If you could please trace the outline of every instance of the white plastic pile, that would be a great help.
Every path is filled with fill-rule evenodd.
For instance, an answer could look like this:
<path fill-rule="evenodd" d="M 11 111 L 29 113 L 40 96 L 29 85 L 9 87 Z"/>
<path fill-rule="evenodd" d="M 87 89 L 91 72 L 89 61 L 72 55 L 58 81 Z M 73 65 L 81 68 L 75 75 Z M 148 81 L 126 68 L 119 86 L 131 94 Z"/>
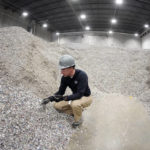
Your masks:
<path fill-rule="evenodd" d="M 29 91 L 27 91 L 22 87 L 14 87 L 9 84 L 6 80 L 0 79 L 0 114 L 1 112 L 0 119 L 0 150 L 6 150 L 10 149 L 17 150 L 21 149 L 24 150 L 30 150 L 28 149 L 36 150 L 59 149 L 59 150 L 64 149 L 69 140 L 69 138 L 72 134 L 73 130 L 72 130 L 70 125 L 73 121 L 73 118 L 69 116 L 64 114 L 60 114 L 50 105 L 45 112 L 40 106 L 40 99 L 35 95 Z"/>
<path fill-rule="evenodd" d="M 63 150 L 74 130 L 70 126 L 73 119 L 72 117 L 64 114 L 61 114 L 55 111 L 52 103 L 47 106 L 46 112 L 40 112 L 40 103 L 42 99 L 53 94 L 58 88 L 60 80 L 60 74 L 58 66 L 58 59 L 64 54 L 69 54 L 76 58 L 77 67 L 86 71 L 89 77 L 89 81 L 93 97 L 100 97 L 101 93 L 119 93 L 130 96 L 134 96 L 141 100 L 145 105 L 148 111 L 150 111 L 150 88 L 149 84 L 150 78 L 150 51 L 134 51 L 108 48 L 102 49 L 95 47 L 86 46 L 86 49 L 81 49 L 78 45 L 78 49 L 68 48 L 65 45 L 59 46 L 53 43 L 49 43 L 39 38 L 32 35 L 21 28 L 17 27 L 11 27 L 7 28 L 0 28 L 0 114 L 0 149 L 9 150 L 21 149 L 44 150 L 50 149 L 59 150 Z"/>
<path fill-rule="evenodd" d="M 1 28 L 0 31 L 0 98 L 0 141 L 0 149 L 8 150 L 9 149 L 28 149 L 37 150 L 57 149 L 62 150 L 68 142 L 71 135 L 73 131 L 71 126 L 73 119 L 71 116 L 60 114 L 54 110 L 53 103 L 48 106 L 45 112 L 41 112 L 41 108 L 40 104 L 42 99 L 53 94 L 57 89 L 60 78 L 59 71 L 57 66 L 59 56 L 60 58 L 61 53 L 56 52 L 58 47 L 54 44 L 50 44 L 30 34 L 21 28 L 15 27 L 9 28 Z"/>

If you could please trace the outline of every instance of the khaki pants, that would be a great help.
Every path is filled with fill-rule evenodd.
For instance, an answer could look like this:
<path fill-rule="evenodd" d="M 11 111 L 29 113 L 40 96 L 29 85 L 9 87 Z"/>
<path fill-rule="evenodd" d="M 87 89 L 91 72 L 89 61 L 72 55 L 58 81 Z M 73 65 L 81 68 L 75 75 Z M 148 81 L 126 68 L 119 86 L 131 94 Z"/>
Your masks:
<path fill-rule="evenodd" d="M 71 104 L 68 103 L 68 101 L 63 101 L 57 102 L 54 104 L 54 108 L 57 110 L 64 112 L 71 115 L 74 115 L 74 119 L 75 121 L 79 121 L 80 120 L 82 116 L 82 112 L 86 106 L 87 107 L 90 106 L 91 102 L 92 104 L 92 97 L 90 96 L 88 97 L 82 97 L 82 98 L 77 100 L 71 101 Z"/>

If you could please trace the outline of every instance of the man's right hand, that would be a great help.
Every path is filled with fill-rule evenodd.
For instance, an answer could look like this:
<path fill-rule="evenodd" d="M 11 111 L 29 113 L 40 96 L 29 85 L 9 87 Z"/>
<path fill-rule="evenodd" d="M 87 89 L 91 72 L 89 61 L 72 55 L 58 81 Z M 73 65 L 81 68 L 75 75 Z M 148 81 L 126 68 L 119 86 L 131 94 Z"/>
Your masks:
<path fill-rule="evenodd" d="M 59 95 L 54 95 L 56 96 L 51 96 L 47 98 L 43 99 L 41 104 L 44 105 L 45 105 L 50 102 L 54 102 L 52 101 L 58 102 L 62 100 L 63 100 L 63 96 Z"/>
<path fill-rule="evenodd" d="M 55 97 L 54 96 L 50 96 L 50 97 L 43 99 L 41 104 L 44 105 L 48 104 L 47 103 L 55 101 Z"/>
<path fill-rule="evenodd" d="M 50 102 L 50 99 L 49 98 L 45 98 L 44 100 L 43 98 L 41 105 L 45 105 Z"/>

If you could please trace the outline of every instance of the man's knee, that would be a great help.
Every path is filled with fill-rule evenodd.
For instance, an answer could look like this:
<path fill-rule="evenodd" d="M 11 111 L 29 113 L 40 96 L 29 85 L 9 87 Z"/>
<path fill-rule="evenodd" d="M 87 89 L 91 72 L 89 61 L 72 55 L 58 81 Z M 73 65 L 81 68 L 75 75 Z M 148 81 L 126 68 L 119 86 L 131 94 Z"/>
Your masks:
<path fill-rule="evenodd" d="M 73 101 L 72 100 L 71 106 L 72 108 L 76 108 L 81 107 L 80 102 L 77 100 Z"/>
<path fill-rule="evenodd" d="M 62 108 L 60 104 L 58 103 L 56 103 L 53 105 L 56 110 L 61 110 Z"/>

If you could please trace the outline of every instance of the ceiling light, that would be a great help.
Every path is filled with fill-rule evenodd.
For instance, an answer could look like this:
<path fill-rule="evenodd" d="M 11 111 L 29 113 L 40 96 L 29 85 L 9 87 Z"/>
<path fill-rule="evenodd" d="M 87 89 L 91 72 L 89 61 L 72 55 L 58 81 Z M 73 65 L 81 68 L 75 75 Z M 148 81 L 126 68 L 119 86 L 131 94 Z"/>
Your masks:
<path fill-rule="evenodd" d="M 28 12 L 23 12 L 22 15 L 23 17 L 27 17 L 29 15 Z"/>
<path fill-rule="evenodd" d="M 41 26 L 43 26 L 43 28 L 47 28 L 48 26 L 49 25 L 45 23 Z"/>
<path fill-rule="evenodd" d="M 86 25 L 85 30 L 89 31 L 91 29 L 89 28 L 91 27 L 87 26 Z"/>
<path fill-rule="evenodd" d="M 134 36 L 137 37 L 140 35 L 137 33 L 135 33 Z"/>
<path fill-rule="evenodd" d="M 85 14 L 81 14 L 80 17 L 82 20 L 86 19 L 86 15 Z"/>
<path fill-rule="evenodd" d="M 112 20 L 111 18 L 111 23 L 114 24 L 118 23 L 117 22 L 117 19 L 113 18 Z"/>
<path fill-rule="evenodd" d="M 123 0 L 116 0 L 116 4 L 119 5 L 123 4 Z"/>
<path fill-rule="evenodd" d="M 110 34 L 113 34 L 113 31 L 111 30 L 110 29 L 108 33 Z"/>
<path fill-rule="evenodd" d="M 145 28 L 149 28 L 149 25 L 147 24 L 144 25 Z"/>
<path fill-rule="evenodd" d="M 73 2 L 78 2 L 80 0 L 70 0 Z"/>
<path fill-rule="evenodd" d="M 58 32 L 56 32 L 56 35 L 59 36 L 61 34 Z"/>

